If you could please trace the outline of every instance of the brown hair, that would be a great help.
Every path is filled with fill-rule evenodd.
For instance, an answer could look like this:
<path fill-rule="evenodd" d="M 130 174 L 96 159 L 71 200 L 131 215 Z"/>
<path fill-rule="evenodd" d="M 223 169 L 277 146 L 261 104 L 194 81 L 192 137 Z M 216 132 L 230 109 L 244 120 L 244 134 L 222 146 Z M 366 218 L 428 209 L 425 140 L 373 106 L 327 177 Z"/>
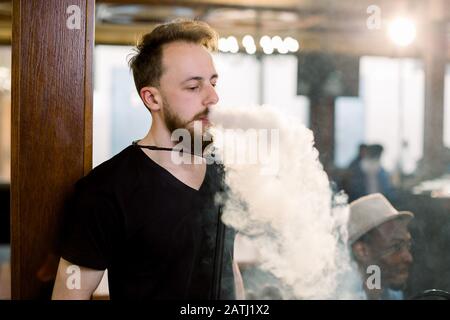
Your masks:
<path fill-rule="evenodd" d="M 171 22 L 157 26 L 153 31 L 144 35 L 138 43 L 135 49 L 135 53 L 128 62 L 132 71 L 136 87 L 139 93 L 144 86 L 158 86 L 160 78 L 163 72 L 162 59 L 162 50 L 164 45 L 170 43 L 177 41 L 181 41 L 198 44 L 203 46 L 210 51 L 217 51 L 218 36 L 217 32 L 204 22 L 184 19 L 178 19 Z"/>

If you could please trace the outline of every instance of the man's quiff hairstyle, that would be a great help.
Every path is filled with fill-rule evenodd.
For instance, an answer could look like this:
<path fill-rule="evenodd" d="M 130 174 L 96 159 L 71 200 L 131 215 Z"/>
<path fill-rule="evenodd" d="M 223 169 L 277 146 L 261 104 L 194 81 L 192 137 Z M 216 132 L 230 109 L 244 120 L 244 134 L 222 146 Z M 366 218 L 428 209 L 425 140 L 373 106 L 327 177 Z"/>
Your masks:
<path fill-rule="evenodd" d="M 210 51 L 217 51 L 218 43 L 218 36 L 217 32 L 204 22 L 192 20 L 180 19 L 168 23 L 157 26 L 153 31 L 144 35 L 138 43 L 135 49 L 135 53 L 128 62 L 132 71 L 136 88 L 139 94 L 142 88 L 146 86 L 159 86 L 160 78 L 164 72 L 162 64 L 162 53 L 164 45 L 174 42 L 180 41 L 202 45 Z"/>

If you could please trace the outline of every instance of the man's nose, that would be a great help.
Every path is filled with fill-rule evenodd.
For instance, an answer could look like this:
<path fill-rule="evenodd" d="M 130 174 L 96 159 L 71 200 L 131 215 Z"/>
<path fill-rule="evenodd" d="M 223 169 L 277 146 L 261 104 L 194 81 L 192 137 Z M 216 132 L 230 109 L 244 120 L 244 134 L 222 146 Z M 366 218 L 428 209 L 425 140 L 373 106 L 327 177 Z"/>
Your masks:
<path fill-rule="evenodd" d="M 218 95 L 214 86 L 210 85 L 208 87 L 207 85 L 207 90 L 206 95 L 204 100 L 204 104 L 206 107 L 210 107 L 217 104 L 219 100 L 219 99 Z"/>
<path fill-rule="evenodd" d="M 402 260 L 406 263 L 411 264 L 413 262 L 413 258 L 410 250 L 405 248 L 402 253 Z"/>

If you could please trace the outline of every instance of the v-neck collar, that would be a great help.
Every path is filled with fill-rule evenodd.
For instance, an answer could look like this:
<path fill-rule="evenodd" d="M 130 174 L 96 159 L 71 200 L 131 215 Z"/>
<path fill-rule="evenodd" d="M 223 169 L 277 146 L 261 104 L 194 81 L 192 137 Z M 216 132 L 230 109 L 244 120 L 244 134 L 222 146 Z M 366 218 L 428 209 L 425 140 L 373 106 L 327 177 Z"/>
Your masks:
<path fill-rule="evenodd" d="M 152 166 L 153 167 L 155 167 L 172 182 L 180 187 L 184 188 L 196 193 L 201 192 L 204 187 L 206 183 L 206 181 L 208 177 L 208 172 L 210 169 L 210 165 L 206 164 L 206 168 L 204 176 L 201 184 L 200 185 L 199 189 L 196 189 L 185 183 L 178 178 L 174 175 L 168 170 L 164 167 L 159 164 L 147 155 L 142 148 L 141 149 L 139 145 L 132 145 L 132 147 L 138 149 L 136 150 L 146 158 L 146 162 Z"/>

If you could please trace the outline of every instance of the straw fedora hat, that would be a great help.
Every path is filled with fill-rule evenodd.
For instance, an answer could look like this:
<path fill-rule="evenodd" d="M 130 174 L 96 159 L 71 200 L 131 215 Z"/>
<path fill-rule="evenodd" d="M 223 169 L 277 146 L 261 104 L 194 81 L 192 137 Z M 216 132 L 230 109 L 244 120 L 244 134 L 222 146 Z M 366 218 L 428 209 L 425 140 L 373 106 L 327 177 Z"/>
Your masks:
<path fill-rule="evenodd" d="M 408 222 L 414 217 L 413 213 L 406 211 L 397 211 L 383 195 L 379 193 L 375 193 L 360 198 L 350 203 L 350 214 L 348 224 L 348 228 L 349 244 L 351 244 L 368 232 L 386 222 L 396 219 L 404 219 Z"/>

